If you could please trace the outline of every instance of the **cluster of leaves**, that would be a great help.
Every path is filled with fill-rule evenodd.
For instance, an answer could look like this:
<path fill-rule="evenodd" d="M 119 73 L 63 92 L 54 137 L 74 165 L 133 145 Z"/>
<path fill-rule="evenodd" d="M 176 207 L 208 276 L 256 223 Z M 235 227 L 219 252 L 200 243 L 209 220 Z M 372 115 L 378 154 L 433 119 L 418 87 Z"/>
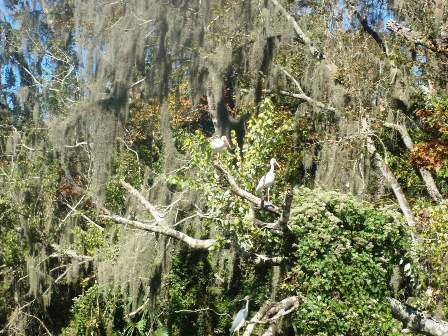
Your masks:
<path fill-rule="evenodd" d="M 424 109 L 420 109 L 416 111 L 416 115 L 424 124 L 428 135 L 426 141 L 417 144 L 411 155 L 411 161 L 414 166 L 425 168 L 436 173 L 437 177 L 444 181 L 448 181 L 448 99 L 443 97 L 442 97 L 428 103 Z"/>
<path fill-rule="evenodd" d="M 124 322 L 119 319 L 122 318 L 122 300 L 119 291 L 94 285 L 87 290 L 83 295 L 75 299 L 72 311 L 73 316 L 68 326 L 64 328 L 61 334 L 62 336 L 85 335 L 121 335 L 116 329 L 124 326 Z"/>
<path fill-rule="evenodd" d="M 12 280 L 4 269 L 12 269 L 20 273 L 24 265 L 25 254 L 25 247 L 23 242 L 17 229 L 18 219 L 18 214 L 14 207 L 13 203 L 3 198 L 0 198 L 0 219 L 1 223 L 0 230 L 0 286 L 0 325 L 5 325 L 6 320 L 12 306 L 14 292 L 13 291 Z"/>
<path fill-rule="evenodd" d="M 436 206 L 427 207 L 423 205 L 419 210 L 419 219 L 423 224 L 418 229 L 420 239 L 417 248 L 418 255 L 422 266 L 420 270 L 420 287 L 423 291 L 415 303 L 423 309 L 429 311 L 442 318 L 448 317 L 448 269 L 447 265 L 448 255 L 448 202 L 444 201 Z"/>
<path fill-rule="evenodd" d="M 285 293 L 302 295 L 305 301 L 295 314 L 294 324 L 301 335 L 399 335 L 397 327 L 389 311 L 387 297 L 391 295 L 388 285 L 393 265 L 397 265 L 408 245 L 399 224 L 394 218 L 394 214 L 384 210 L 375 209 L 372 205 L 361 202 L 352 197 L 338 193 L 300 188 L 295 193 L 290 223 L 297 238 L 294 243 L 292 254 L 294 260 L 294 264 L 283 286 Z"/>

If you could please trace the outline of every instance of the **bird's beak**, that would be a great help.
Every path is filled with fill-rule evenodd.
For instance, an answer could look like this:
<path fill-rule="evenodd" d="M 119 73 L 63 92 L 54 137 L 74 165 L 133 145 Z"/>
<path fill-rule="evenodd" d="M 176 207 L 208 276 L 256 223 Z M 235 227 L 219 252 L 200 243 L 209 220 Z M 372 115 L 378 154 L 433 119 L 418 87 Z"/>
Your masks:
<path fill-rule="evenodd" d="M 275 164 L 279 169 L 280 167 L 280 166 L 278 162 L 276 161 L 275 160 Z"/>

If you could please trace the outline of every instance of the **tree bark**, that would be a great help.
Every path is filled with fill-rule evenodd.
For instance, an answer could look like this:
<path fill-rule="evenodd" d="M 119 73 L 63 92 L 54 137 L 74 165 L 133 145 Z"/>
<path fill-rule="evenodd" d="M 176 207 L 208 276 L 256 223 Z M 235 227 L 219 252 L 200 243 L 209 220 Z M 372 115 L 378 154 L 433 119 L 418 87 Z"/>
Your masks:
<path fill-rule="evenodd" d="M 434 201 L 438 202 L 442 200 L 443 198 L 435 183 L 434 179 L 429 171 L 422 167 L 418 167 L 419 171 L 425 184 L 428 193 Z M 384 123 L 384 126 L 397 130 L 400 134 L 403 141 L 408 150 L 411 151 L 415 148 L 412 140 L 405 125 L 400 125 L 388 123 Z"/>
<path fill-rule="evenodd" d="M 377 151 L 374 141 L 371 137 L 371 133 L 370 128 L 366 120 L 362 120 L 362 126 L 367 136 L 367 149 L 369 153 L 373 156 L 376 163 L 382 174 L 385 178 L 393 192 L 397 200 L 401 210 L 407 223 L 411 227 L 415 227 L 417 223 L 404 193 L 400 185 L 388 165 Z"/>
<path fill-rule="evenodd" d="M 406 304 L 404 304 L 395 299 L 390 299 L 390 304 L 394 318 L 402 322 L 404 326 L 407 330 L 433 336 L 448 336 L 448 322 L 443 321 L 435 319 L 428 315 L 424 313 L 420 312 L 414 308 Z"/>
<path fill-rule="evenodd" d="M 200 250 L 210 250 L 214 244 L 218 241 L 214 239 L 197 239 L 189 236 L 181 232 L 168 227 L 166 227 L 159 225 L 154 225 L 133 220 L 127 219 L 123 217 L 115 215 L 103 215 L 102 218 L 109 219 L 117 223 L 131 226 L 135 228 L 150 232 L 157 233 L 174 238 L 175 239 L 181 241 L 189 246 L 190 248 Z"/>

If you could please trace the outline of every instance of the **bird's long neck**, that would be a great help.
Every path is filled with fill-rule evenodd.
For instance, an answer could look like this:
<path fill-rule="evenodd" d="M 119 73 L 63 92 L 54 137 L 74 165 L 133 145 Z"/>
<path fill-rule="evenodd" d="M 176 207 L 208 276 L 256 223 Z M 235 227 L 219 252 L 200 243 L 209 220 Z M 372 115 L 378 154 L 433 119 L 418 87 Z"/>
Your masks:
<path fill-rule="evenodd" d="M 247 299 L 246 302 L 246 311 L 248 311 L 249 303 L 249 299 Z"/>
<path fill-rule="evenodd" d="M 274 172 L 275 168 L 275 163 L 273 162 L 271 163 L 270 172 Z"/>

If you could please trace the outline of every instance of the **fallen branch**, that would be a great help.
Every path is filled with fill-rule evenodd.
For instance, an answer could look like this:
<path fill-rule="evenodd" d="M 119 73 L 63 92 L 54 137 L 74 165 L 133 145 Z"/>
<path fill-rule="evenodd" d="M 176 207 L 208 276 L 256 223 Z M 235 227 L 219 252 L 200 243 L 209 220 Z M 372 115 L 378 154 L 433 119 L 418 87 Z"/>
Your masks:
<path fill-rule="evenodd" d="M 248 323 L 248 324 L 243 335 L 244 336 L 251 336 L 254 328 L 255 328 L 256 324 L 260 321 L 268 310 L 272 305 L 272 303 L 268 302 L 267 301 L 251 319 Z"/>
<path fill-rule="evenodd" d="M 238 186 L 233 176 L 232 176 L 220 165 L 216 162 L 214 162 L 214 167 L 218 170 L 222 177 L 224 177 L 230 186 L 232 191 L 237 195 L 253 204 L 256 208 L 264 210 L 280 216 L 280 208 L 270 202 L 267 202 L 260 198 L 245 190 Z"/>
<path fill-rule="evenodd" d="M 436 319 L 424 313 L 419 311 L 414 308 L 395 299 L 390 299 L 390 305 L 394 318 L 402 322 L 405 330 L 408 331 L 422 333 L 426 335 L 437 336 L 448 336 L 448 322 Z"/>
<path fill-rule="evenodd" d="M 442 39 L 436 40 L 419 32 L 403 26 L 394 20 L 390 20 L 387 24 L 387 28 L 393 32 L 409 41 L 419 45 L 423 46 L 432 51 L 446 55 L 448 55 L 448 43 Z"/>

